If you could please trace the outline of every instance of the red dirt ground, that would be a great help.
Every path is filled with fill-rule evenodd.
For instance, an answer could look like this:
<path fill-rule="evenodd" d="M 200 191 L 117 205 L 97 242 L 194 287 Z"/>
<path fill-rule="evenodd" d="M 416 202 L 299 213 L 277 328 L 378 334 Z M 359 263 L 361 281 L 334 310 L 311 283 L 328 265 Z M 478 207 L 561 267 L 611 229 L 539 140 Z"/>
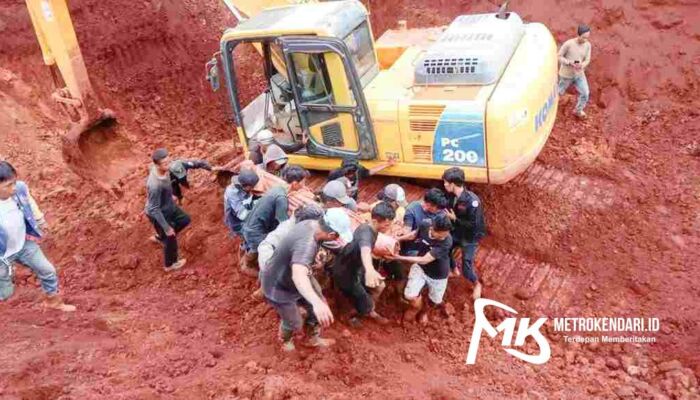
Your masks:
<path fill-rule="evenodd" d="M 526 20 L 544 22 L 561 42 L 570 36 L 579 21 L 592 25 L 593 60 L 588 75 L 592 91 L 588 120 L 580 123 L 570 116 L 575 94 L 564 96 L 552 136 L 534 167 L 522 178 L 501 187 L 475 186 L 486 205 L 490 232 L 479 257 L 487 297 L 504 301 L 525 315 L 574 316 L 640 316 L 661 318 L 661 330 L 654 345 L 570 345 L 551 332 L 552 359 L 542 367 L 522 363 L 503 352 L 498 343 L 482 340 L 477 365 L 463 365 L 474 319 L 468 306 L 469 288 L 462 280 L 451 280 L 447 298 L 456 310 L 456 320 L 428 328 L 376 327 L 350 328 L 342 317 L 348 306 L 338 303 L 338 320 L 327 332 L 340 343 L 328 352 L 301 350 L 294 356 L 280 354 L 275 338 L 276 318 L 268 307 L 249 298 L 254 283 L 237 272 L 235 244 L 228 239 L 222 224 L 221 191 L 204 172 L 195 174 L 185 207 L 195 221 L 181 239 L 183 254 L 191 261 L 181 273 L 163 275 L 160 251 L 145 240 L 153 230 L 142 215 L 147 156 L 154 147 L 164 145 L 181 157 L 207 157 L 216 163 L 230 159 L 233 127 L 223 93 L 212 94 L 203 78 L 204 64 L 217 49 L 220 32 L 234 23 L 220 1 L 71 1 L 71 11 L 91 79 L 105 105 L 117 111 L 118 123 L 82 145 L 93 170 L 79 177 L 61 159 L 60 142 L 66 119 L 48 99 L 54 85 L 41 57 L 23 0 L 7 0 L 0 4 L 0 157 L 13 161 L 48 215 L 53 229 L 44 249 L 58 267 L 65 297 L 78 306 L 79 312 L 69 315 L 43 311 L 37 282 L 25 269 L 18 270 L 16 296 L 0 306 L 0 399 L 182 399 L 383 398 L 387 399 L 530 398 L 698 398 L 699 351 L 700 164 L 699 149 L 700 4 L 695 0 L 521 1 L 512 5 Z M 405 18 L 411 27 L 446 24 L 459 14 L 494 10 L 490 1 L 370 1 L 376 36 Z M 388 180 L 374 179 L 362 192 L 367 199 Z M 400 311 L 394 304 L 382 303 L 379 308 L 396 319 Z M 249 97 L 260 89 L 254 78 L 243 91 Z M 532 277 L 545 270 L 548 278 L 534 285 Z M 252 56 L 247 71 L 253 75 L 259 67 Z M 420 188 L 408 185 L 413 198 L 420 195 Z M 114 185 L 112 193 L 99 188 Z"/>

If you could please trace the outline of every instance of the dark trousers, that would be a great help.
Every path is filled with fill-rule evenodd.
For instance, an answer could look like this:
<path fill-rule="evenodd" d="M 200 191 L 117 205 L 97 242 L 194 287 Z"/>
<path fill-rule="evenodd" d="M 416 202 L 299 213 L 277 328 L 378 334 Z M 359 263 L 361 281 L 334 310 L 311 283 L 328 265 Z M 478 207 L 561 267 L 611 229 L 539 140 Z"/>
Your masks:
<path fill-rule="evenodd" d="M 363 266 L 357 276 L 349 280 L 345 277 L 334 274 L 334 284 L 348 299 L 352 301 L 354 308 L 356 309 L 360 316 L 367 316 L 374 308 L 374 304 L 372 298 L 364 284 L 365 276 Z"/>
<path fill-rule="evenodd" d="M 165 266 L 169 267 L 178 260 L 178 246 L 176 236 L 167 236 L 165 232 L 155 219 L 149 216 L 149 219 L 153 225 L 156 231 L 158 239 L 163 243 Z M 174 211 L 172 213 L 164 214 L 166 220 L 176 233 L 177 234 L 190 224 L 191 221 L 189 215 L 184 212 L 183 210 L 176 206 Z"/>
<path fill-rule="evenodd" d="M 467 242 L 457 243 L 453 248 L 453 250 L 457 248 L 461 249 L 461 271 L 463 276 L 472 283 L 476 283 L 479 279 L 475 269 L 474 262 L 476 253 L 478 249 L 479 241 L 477 240 L 473 242 Z M 454 257 L 451 257 L 451 266 L 453 270 L 458 267 L 456 264 Z"/>

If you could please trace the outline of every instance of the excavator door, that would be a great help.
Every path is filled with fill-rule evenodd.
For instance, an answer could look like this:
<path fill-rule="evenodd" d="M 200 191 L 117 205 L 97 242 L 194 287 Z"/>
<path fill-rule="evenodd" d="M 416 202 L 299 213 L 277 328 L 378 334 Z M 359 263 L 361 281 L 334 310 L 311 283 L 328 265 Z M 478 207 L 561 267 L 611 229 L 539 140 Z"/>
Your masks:
<path fill-rule="evenodd" d="M 372 160 L 377 158 L 377 146 L 372 124 L 359 77 L 353 64 L 349 51 L 343 41 L 336 38 L 309 36 L 295 36 L 276 39 L 276 44 L 281 48 L 284 55 L 287 71 L 303 131 L 309 138 L 307 149 L 309 155 L 338 158 L 356 157 L 365 160 Z"/>

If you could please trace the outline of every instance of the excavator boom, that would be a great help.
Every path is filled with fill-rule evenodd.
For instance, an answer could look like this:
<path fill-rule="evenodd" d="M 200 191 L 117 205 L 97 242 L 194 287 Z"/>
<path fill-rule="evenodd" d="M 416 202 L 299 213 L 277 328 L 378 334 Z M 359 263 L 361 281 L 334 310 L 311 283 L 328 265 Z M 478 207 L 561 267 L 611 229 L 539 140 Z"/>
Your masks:
<path fill-rule="evenodd" d="M 101 109 L 90 82 L 70 16 L 66 0 L 25 0 L 28 10 L 42 53 L 45 64 L 51 67 L 55 66 L 59 70 L 65 86 L 57 82 L 57 89 L 52 95 L 53 99 L 62 104 L 65 110 L 71 117 L 73 124 L 64 138 L 64 154 L 69 160 L 79 156 L 78 141 L 81 134 L 103 121 L 115 118 L 114 113 L 107 109 Z"/>

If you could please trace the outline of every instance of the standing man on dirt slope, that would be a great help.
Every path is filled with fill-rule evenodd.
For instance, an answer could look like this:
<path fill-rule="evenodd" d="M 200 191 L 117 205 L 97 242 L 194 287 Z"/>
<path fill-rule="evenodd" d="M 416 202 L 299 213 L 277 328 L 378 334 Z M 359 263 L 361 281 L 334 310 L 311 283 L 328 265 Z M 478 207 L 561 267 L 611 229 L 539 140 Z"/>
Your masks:
<path fill-rule="evenodd" d="M 169 167 L 170 176 L 173 192 L 177 199 L 179 204 L 182 204 L 183 196 L 182 187 L 189 189 L 190 187 L 187 177 L 188 171 L 191 169 L 204 169 L 208 171 L 212 171 L 211 165 L 205 160 L 199 160 L 195 159 L 191 160 L 178 160 L 173 160 Z"/>
<path fill-rule="evenodd" d="M 558 90 L 560 96 L 564 94 L 569 86 L 573 83 L 579 94 L 574 113 L 579 118 L 586 118 L 586 113 L 583 111 L 588 101 L 590 93 L 585 71 L 591 60 L 590 27 L 584 24 L 580 24 L 577 29 L 577 37 L 567 40 L 560 49 L 558 54 L 560 64 Z"/>
<path fill-rule="evenodd" d="M 242 231 L 246 247 L 246 253 L 241 262 L 241 270 L 244 274 L 254 277 L 258 277 L 258 247 L 268 234 L 274 230 L 278 225 L 288 219 L 288 194 L 302 188 L 305 180 L 309 174 L 303 167 L 296 165 L 290 165 L 284 170 L 283 178 L 288 183 L 288 187 L 282 186 L 277 186 L 270 189 L 257 201 L 243 225 Z"/>
<path fill-rule="evenodd" d="M 452 247 L 452 239 L 450 233 L 452 226 L 449 218 L 445 215 L 441 215 L 432 220 L 427 220 L 419 223 L 419 229 L 403 236 L 399 237 L 399 241 L 414 241 L 413 247 L 417 250 L 417 256 L 389 256 L 397 261 L 406 262 L 411 264 L 408 280 L 404 292 L 404 296 L 411 306 L 404 314 L 404 322 L 411 323 L 417 315 L 420 323 L 425 325 L 429 320 L 429 310 L 433 308 L 441 310 L 446 315 L 443 298 L 447 288 L 451 259 L 450 254 Z M 421 292 L 424 286 L 428 286 L 429 307 L 423 308 Z"/>
<path fill-rule="evenodd" d="M 176 235 L 190 224 L 190 217 L 180 208 L 175 203 L 173 193 L 173 187 L 170 180 L 169 161 L 167 149 L 161 148 L 154 151 L 152 158 L 153 163 L 150 167 L 146 183 L 147 191 L 147 200 L 145 208 L 145 212 L 156 231 L 155 239 L 164 245 L 164 271 L 169 272 L 182 268 L 186 264 L 186 259 L 178 259 L 178 246 Z"/>
<path fill-rule="evenodd" d="M 368 317 L 381 324 L 386 324 L 390 322 L 376 311 L 376 302 L 386 286 L 383 282 L 384 278 L 374 269 L 372 254 L 379 233 L 387 233 L 390 229 L 395 216 L 395 210 L 386 202 L 379 202 L 371 211 L 371 223 L 363 223 L 353 232 L 353 240 L 343 248 L 335 259 L 332 269 L 334 283 L 347 298 L 351 300 L 356 312 L 350 319 L 350 323 L 355 326 L 360 325 L 361 320 Z"/>
<path fill-rule="evenodd" d="M 75 306 L 64 303 L 58 293 L 59 282 L 55 268 L 43 253 L 38 243 L 44 235 L 42 230 L 48 227 L 41 212 L 30 194 L 26 183 L 18 180 L 16 171 L 12 165 L 5 161 L 0 161 L 0 302 L 9 299 L 14 292 L 13 275 L 13 262 L 18 262 L 30 268 L 40 281 L 42 288 L 48 297 L 43 304 L 49 308 L 71 313 L 76 310 Z"/>
<path fill-rule="evenodd" d="M 261 274 L 262 287 L 265 298 L 275 308 L 281 319 L 279 334 L 283 343 L 282 350 L 287 351 L 294 351 L 293 335 L 305 325 L 309 328 L 309 345 L 316 347 L 327 347 L 333 344 L 334 340 L 321 338 L 321 326 L 328 326 L 333 322 L 334 317 L 320 290 L 320 286 L 313 277 L 311 269 L 321 242 L 335 240 L 340 238 L 347 243 L 352 241 L 349 216 L 342 210 L 335 208 L 326 211 L 324 216 L 319 220 L 308 220 L 296 224 L 275 251 L 266 268 Z M 297 305 L 302 306 L 306 311 L 306 320 L 303 321 Z"/>
<path fill-rule="evenodd" d="M 232 177 L 231 183 L 226 189 L 224 195 L 224 221 L 230 232 L 233 237 L 242 237 L 242 230 L 243 224 L 253 207 L 256 197 L 253 193 L 253 189 L 259 181 L 259 177 L 254 169 L 242 169 L 239 175 Z"/>
<path fill-rule="evenodd" d="M 481 297 L 482 286 L 475 271 L 474 261 L 479 242 L 486 234 L 486 227 L 482 202 L 477 195 L 466 188 L 464 171 L 457 167 L 451 167 L 444 172 L 442 178 L 444 187 L 448 194 L 448 203 L 451 208 L 447 211 L 447 215 L 454 225 L 452 233 L 455 248 L 461 249 L 462 257 L 462 267 L 460 272 L 453 257 L 451 260 L 453 273 L 458 276 L 460 273 L 474 285 L 472 299 L 477 299 Z"/>

